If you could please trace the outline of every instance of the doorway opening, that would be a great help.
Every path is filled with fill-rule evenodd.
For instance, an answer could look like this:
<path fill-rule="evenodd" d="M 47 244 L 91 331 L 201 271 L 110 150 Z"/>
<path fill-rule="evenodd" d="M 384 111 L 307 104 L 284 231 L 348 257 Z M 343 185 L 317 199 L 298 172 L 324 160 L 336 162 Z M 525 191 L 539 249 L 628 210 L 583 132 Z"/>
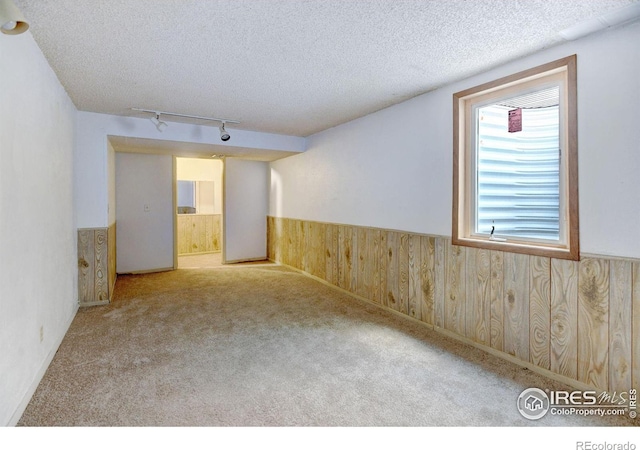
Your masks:
<path fill-rule="evenodd" d="M 184 268 L 207 268 L 218 267 L 224 265 L 223 248 L 223 214 L 224 210 L 223 199 L 223 178 L 224 164 L 221 159 L 208 159 L 176 157 L 175 170 L 175 243 L 174 247 L 175 267 L 179 269 Z"/>

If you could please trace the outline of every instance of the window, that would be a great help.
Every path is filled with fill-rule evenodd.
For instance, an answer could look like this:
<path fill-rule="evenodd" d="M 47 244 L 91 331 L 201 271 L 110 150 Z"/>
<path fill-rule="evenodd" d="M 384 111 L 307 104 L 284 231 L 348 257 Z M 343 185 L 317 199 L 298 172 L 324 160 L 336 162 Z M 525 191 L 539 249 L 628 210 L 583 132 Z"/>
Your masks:
<path fill-rule="evenodd" d="M 577 147 L 576 76 L 576 55 L 569 57 L 454 94 L 453 244 L 574 260 L 579 260 Z"/>

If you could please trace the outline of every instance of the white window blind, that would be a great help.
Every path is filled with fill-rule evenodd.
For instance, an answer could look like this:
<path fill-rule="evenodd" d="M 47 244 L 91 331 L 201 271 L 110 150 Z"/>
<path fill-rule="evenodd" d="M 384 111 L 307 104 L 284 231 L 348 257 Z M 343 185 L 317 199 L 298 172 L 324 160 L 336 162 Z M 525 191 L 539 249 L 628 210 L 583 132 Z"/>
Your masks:
<path fill-rule="evenodd" d="M 476 193 L 475 234 L 489 234 L 495 226 L 494 236 L 560 241 L 560 165 L 558 87 L 553 87 L 501 103 L 477 108 Z M 522 131 L 508 133 L 508 111 L 517 107 L 522 108 Z"/>

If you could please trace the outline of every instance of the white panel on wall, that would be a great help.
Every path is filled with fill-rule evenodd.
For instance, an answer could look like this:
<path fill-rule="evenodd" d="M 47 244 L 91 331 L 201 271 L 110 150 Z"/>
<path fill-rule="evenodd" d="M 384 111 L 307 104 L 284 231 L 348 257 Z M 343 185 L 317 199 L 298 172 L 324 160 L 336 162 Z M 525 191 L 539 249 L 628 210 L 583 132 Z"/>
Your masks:
<path fill-rule="evenodd" d="M 128 153 L 116 153 L 116 199 L 117 273 L 143 272 L 173 268 L 174 243 L 173 228 L 174 213 L 173 206 L 173 160 L 172 156 Z"/>
<path fill-rule="evenodd" d="M 223 217 L 225 238 L 224 257 L 226 262 L 233 262 L 266 259 L 266 218 L 268 210 L 268 188 L 269 170 L 268 163 L 256 161 L 250 161 L 233 158 L 227 158 L 225 164 L 225 213 Z"/>

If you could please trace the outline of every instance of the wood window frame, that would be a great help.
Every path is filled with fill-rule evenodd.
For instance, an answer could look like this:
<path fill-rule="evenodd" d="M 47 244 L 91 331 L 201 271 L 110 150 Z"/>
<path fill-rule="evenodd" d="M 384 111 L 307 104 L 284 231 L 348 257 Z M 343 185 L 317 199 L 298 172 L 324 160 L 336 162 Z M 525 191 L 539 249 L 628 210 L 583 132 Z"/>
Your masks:
<path fill-rule="evenodd" d="M 579 239 L 578 167 L 577 112 L 577 56 L 573 55 L 558 60 L 479 85 L 453 94 L 453 202 L 452 225 L 452 244 L 471 247 L 571 260 L 580 260 Z M 521 86 L 554 73 L 562 73 L 564 78 L 564 99 L 564 138 L 561 144 L 562 154 L 561 164 L 562 180 L 560 191 L 562 211 L 560 221 L 561 232 L 565 235 L 564 243 L 558 245 L 518 239 L 499 241 L 473 235 L 470 231 L 470 218 L 472 215 L 471 184 L 475 178 L 471 172 L 471 158 L 475 153 L 470 146 L 469 132 L 473 124 L 469 123 L 467 112 L 473 100 L 490 93 L 496 93 Z"/>

